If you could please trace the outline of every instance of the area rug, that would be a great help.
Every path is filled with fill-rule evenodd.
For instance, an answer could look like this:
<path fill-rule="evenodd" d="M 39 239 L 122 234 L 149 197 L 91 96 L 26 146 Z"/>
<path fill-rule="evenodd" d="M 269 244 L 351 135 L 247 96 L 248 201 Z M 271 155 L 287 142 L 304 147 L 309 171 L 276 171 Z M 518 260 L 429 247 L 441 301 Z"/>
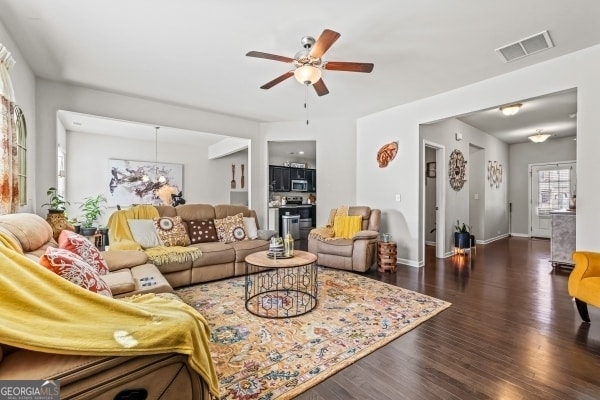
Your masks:
<path fill-rule="evenodd" d="M 221 400 L 258 400 L 290 399 L 410 330 L 450 306 L 448 302 L 374 280 L 357 274 L 333 269 L 318 268 L 318 304 L 314 310 L 302 316 L 285 319 L 270 319 L 254 316 L 244 308 L 244 292 L 245 278 L 241 277 L 179 289 L 177 293 L 186 303 L 192 306 L 205 316 L 211 327 L 211 352 L 219 378 Z"/>

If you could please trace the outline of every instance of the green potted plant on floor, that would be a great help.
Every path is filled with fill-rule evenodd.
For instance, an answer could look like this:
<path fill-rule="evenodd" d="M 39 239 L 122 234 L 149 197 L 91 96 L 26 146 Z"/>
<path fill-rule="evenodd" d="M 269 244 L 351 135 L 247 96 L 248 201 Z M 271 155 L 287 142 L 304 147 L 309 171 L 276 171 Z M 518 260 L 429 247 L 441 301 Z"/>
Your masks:
<path fill-rule="evenodd" d="M 455 225 L 454 242 L 454 247 L 460 249 L 466 249 L 471 247 L 471 236 L 470 231 L 471 227 L 463 222 L 462 225 L 457 219 L 457 224 Z"/>
<path fill-rule="evenodd" d="M 91 236 L 96 232 L 97 228 L 95 224 L 102 215 L 105 207 L 106 199 L 103 195 L 98 195 L 94 197 L 86 197 L 79 207 L 82 212 L 81 234 L 85 236 Z"/>

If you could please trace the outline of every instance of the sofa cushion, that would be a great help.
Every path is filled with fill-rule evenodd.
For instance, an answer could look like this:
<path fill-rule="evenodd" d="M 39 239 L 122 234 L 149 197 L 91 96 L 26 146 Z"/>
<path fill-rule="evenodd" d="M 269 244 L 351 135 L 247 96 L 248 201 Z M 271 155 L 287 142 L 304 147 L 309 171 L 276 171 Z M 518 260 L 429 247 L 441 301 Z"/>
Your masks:
<path fill-rule="evenodd" d="M 2 215 L 0 219 L 0 226 L 11 232 L 14 237 L 17 238 L 19 243 L 22 248 L 23 252 L 29 252 L 35 250 L 50 241 L 54 242 L 52 228 L 43 218 L 35 214 L 23 213 Z"/>
<path fill-rule="evenodd" d="M 212 219 L 217 218 L 214 207 L 208 204 L 183 204 L 172 208 L 175 210 L 177 215 L 181 217 L 183 221 L 199 220 L 208 219 Z"/>
<path fill-rule="evenodd" d="M 190 245 L 190 239 L 187 234 L 180 216 L 176 216 L 174 217 L 160 217 L 154 219 L 154 224 L 159 237 L 164 246 L 186 246 Z"/>
<path fill-rule="evenodd" d="M 96 269 L 87 263 L 83 258 L 68 250 L 58 248 L 48 247 L 44 255 L 40 258 L 39 263 L 58 275 L 81 287 L 104 296 L 113 297 L 109 287 L 101 278 Z"/>
<path fill-rule="evenodd" d="M 189 234 L 190 238 L 192 244 L 198 243 L 213 242 L 219 241 L 219 240 L 213 219 L 203 219 L 201 220 L 193 220 L 187 221 Z"/>
<path fill-rule="evenodd" d="M 208 242 L 191 245 L 198 248 L 202 251 L 202 256 L 193 261 L 193 267 L 206 266 L 231 263 L 235 262 L 236 256 L 235 251 L 231 244 L 226 244 L 219 242 Z"/>
<path fill-rule="evenodd" d="M 111 250 L 102 252 L 102 254 L 111 272 L 126 268 L 130 268 L 139 265 L 144 264 L 148 262 L 148 256 L 143 251 L 131 250 Z"/>
<path fill-rule="evenodd" d="M 240 241 L 246 239 L 246 233 L 244 227 L 244 222 L 243 215 L 244 214 L 240 213 L 233 216 L 228 216 L 224 218 L 220 219 L 215 219 L 214 222 L 219 240 L 223 243 L 230 243 Z"/>
<path fill-rule="evenodd" d="M 129 269 L 123 269 L 116 272 L 110 273 L 100 277 L 109 287 L 113 295 L 113 296 L 134 291 L 135 287 L 135 283 Z"/>
<path fill-rule="evenodd" d="M 163 245 L 162 244 L 156 230 L 153 220 L 149 219 L 128 219 L 127 222 L 134 241 L 138 243 L 143 249 L 155 247 Z"/>
<path fill-rule="evenodd" d="M 265 251 L 269 249 L 269 241 L 257 239 L 255 240 L 248 240 L 236 242 L 230 244 L 235 251 L 236 256 L 235 259 L 236 262 L 244 262 L 246 257 L 247 256 L 258 251 Z"/>
<path fill-rule="evenodd" d="M 258 231 L 256 223 L 256 220 L 252 217 L 243 217 L 244 221 L 244 226 L 246 234 L 249 239 L 257 239 L 258 237 Z"/>
<path fill-rule="evenodd" d="M 90 265 L 95 268 L 99 275 L 106 275 L 109 271 L 108 267 L 100 252 L 90 240 L 83 236 L 68 230 L 64 230 L 59 234 L 58 241 L 59 247 L 70 251 L 78 255 L 86 261 Z"/>

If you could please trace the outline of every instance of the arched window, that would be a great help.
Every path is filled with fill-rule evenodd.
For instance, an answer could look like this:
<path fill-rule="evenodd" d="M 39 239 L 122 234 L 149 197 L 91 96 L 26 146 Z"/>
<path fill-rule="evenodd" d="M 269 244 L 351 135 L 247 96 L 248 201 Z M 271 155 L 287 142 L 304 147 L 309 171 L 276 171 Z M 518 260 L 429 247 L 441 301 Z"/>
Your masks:
<path fill-rule="evenodd" d="M 19 205 L 23 206 L 27 204 L 27 129 L 25 117 L 20 107 L 16 106 L 14 111 L 17 134 L 17 154 L 18 176 L 19 200 Z"/>

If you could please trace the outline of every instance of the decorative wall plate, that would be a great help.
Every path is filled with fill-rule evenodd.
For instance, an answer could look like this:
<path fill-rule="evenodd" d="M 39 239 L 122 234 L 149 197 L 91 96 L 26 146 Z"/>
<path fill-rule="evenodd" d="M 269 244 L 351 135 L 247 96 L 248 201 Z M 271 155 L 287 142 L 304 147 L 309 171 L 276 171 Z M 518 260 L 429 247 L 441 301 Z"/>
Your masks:
<path fill-rule="evenodd" d="M 380 168 L 386 167 L 390 161 L 394 159 L 397 153 L 398 147 L 398 142 L 391 142 L 386 144 L 380 148 L 377 154 L 377 160 Z"/>
<path fill-rule="evenodd" d="M 451 152 L 449 163 L 449 169 L 448 173 L 451 187 L 456 191 L 460 191 L 463 187 L 465 181 L 466 165 L 467 162 L 464 157 L 460 150 L 455 149 Z"/>

